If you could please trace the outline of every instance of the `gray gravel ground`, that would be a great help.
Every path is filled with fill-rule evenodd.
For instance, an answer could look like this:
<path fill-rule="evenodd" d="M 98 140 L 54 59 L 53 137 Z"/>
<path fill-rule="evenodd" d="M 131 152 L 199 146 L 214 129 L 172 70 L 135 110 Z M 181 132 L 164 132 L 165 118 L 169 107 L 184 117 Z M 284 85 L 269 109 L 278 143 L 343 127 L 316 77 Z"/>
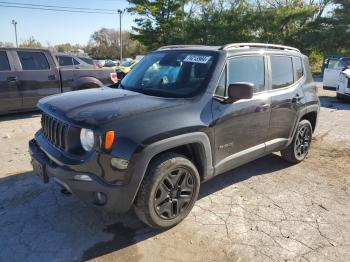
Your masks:
<path fill-rule="evenodd" d="M 32 173 L 26 144 L 40 126 L 40 117 L 36 114 L 22 114 L 0 118 L 0 157 L 1 161 L 0 182 L 0 261 L 76 261 L 92 259 L 98 261 L 349 261 L 350 249 L 350 104 L 337 102 L 332 91 L 320 91 L 319 95 L 322 103 L 321 114 L 310 154 L 306 161 L 297 165 L 290 165 L 282 160 L 277 153 L 270 155 L 215 178 L 201 186 L 200 198 L 189 217 L 181 224 L 165 232 L 156 231 L 143 226 L 132 212 L 122 215 L 108 214 L 98 209 L 84 204 L 73 197 L 67 197 L 61 194 L 59 188 L 54 183 L 42 184 Z"/>

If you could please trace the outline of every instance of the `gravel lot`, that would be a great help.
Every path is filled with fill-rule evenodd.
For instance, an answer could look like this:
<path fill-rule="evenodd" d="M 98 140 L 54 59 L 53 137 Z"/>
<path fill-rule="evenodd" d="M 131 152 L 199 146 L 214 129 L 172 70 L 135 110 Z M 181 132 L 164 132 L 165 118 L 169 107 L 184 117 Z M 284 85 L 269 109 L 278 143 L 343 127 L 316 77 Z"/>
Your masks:
<path fill-rule="evenodd" d="M 82 260 L 109 261 L 350 261 L 350 104 L 340 103 L 334 98 L 335 92 L 320 90 L 319 95 L 322 103 L 321 114 L 309 157 L 303 163 L 293 166 L 283 161 L 278 154 L 270 155 L 220 176 L 202 185 L 200 199 L 188 218 L 182 223 L 174 228 L 164 232 L 152 230 L 142 225 L 132 212 L 122 215 L 107 214 L 98 209 L 84 204 L 75 198 L 62 195 L 58 186 L 51 182 L 45 185 L 40 182 L 32 172 L 26 144 L 40 126 L 40 118 L 37 113 L 0 117 L 0 157 L 1 161 L 0 180 L 0 261 L 78 261 Z"/>

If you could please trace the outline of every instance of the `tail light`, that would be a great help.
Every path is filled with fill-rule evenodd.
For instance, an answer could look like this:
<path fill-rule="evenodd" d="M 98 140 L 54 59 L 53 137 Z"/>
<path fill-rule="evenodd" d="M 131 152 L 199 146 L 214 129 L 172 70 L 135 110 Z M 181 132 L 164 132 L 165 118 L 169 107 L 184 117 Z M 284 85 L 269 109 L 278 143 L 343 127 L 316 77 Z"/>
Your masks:
<path fill-rule="evenodd" d="M 111 73 L 110 76 L 113 83 L 117 83 L 119 81 L 117 73 Z"/>

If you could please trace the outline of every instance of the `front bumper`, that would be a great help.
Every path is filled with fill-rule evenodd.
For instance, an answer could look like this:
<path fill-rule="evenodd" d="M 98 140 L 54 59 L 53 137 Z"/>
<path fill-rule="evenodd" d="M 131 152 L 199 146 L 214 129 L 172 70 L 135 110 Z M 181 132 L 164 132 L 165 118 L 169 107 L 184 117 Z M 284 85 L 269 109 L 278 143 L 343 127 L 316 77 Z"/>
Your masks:
<path fill-rule="evenodd" d="M 111 185 L 106 183 L 99 177 L 91 173 L 84 173 L 72 169 L 67 165 L 60 165 L 50 159 L 45 151 L 41 149 L 41 148 L 34 138 L 29 143 L 29 151 L 32 159 L 32 163 L 34 170 L 38 170 L 38 166 L 42 169 L 39 175 L 44 182 L 48 182 L 49 179 L 52 178 L 70 192 L 85 202 L 99 206 L 102 206 L 105 210 L 121 213 L 125 212 L 129 210 L 134 200 L 139 184 L 140 183 L 130 183 L 126 185 Z M 91 181 L 75 180 L 75 175 L 88 175 L 91 179 Z M 98 195 L 103 197 L 104 201 L 98 198 Z"/>

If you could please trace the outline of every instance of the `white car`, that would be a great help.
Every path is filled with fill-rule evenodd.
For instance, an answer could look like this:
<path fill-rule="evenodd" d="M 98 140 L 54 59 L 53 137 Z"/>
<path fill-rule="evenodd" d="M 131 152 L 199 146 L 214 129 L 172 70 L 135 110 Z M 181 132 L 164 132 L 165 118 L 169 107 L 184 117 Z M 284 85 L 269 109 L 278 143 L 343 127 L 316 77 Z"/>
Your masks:
<path fill-rule="evenodd" d="M 332 90 L 336 90 L 337 87 L 340 74 L 349 67 L 350 67 L 350 57 L 342 57 L 344 58 L 336 59 L 329 59 L 324 70 L 323 77 L 323 88 L 325 89 Z"/>
<path fill-rule="evenodd" d="M 336 95 L 338 99 L 349 99 L 350 101 L 350 69 L 346 69 L 340 74 L 337 87 L 336 90 Z"/>

